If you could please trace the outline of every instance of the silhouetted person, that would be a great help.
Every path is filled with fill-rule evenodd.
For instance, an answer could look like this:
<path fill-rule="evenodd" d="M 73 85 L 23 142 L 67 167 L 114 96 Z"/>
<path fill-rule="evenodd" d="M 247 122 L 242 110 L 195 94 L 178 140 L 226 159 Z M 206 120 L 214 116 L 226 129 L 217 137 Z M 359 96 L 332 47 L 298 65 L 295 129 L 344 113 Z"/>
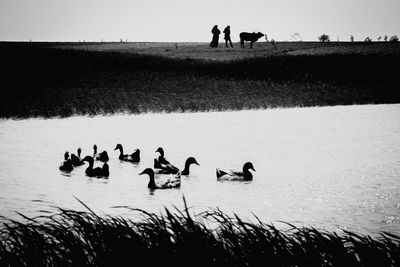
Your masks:
<path fill-rule="evenodd" d="M 354 38 L 353 35 L 351 35 L 350 40 L 350 42 L 354 42 Z"/>
<path fill-rule="evenodd" d="M 388 36 L 386 34 L 384 37 L 384 41 L 387 42 L 388 38 Z"/>
<path fill-rule="evenodd" d="M 216 25 L 212 28 L 211 32 L 213 35 L 212 42 L 211 40 L 210 46 L 213 47 L 218 47 L 219 38 L 219 34 L 221 33 L 219 29 L 218 30 L 218 25 Z"/>
<path fill-rule="evenodd" d="M 224 29 L 223 33 L 224 33 L 225 44 L 227 48 L 228 46 L 228 42 L 229 42 L 231 47 L 233 48 L 233 47 L 230 35 L 230 27 L 229 25 Z"/>

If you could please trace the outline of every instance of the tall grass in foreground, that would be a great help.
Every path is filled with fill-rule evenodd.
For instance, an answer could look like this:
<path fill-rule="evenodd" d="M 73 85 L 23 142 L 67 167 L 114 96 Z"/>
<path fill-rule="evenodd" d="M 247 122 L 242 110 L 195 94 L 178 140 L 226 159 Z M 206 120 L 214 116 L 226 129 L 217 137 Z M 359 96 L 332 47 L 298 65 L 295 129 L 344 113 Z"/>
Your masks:
<path fill-rule="evenodd" d="M 6 220 L 0 228 L 0 266 L 100 266 L 139 265 L 150 266 L 164 264 L 179 266 L 253 266 L 257 265 L 274 266 L 400 266 L 400 236 L 388 233 L 384 233 L 377 239 L 345 231 L 344 235 L 308 227 L 296 227 L 288 223 L 288 230 L 281 230 L 270 224 L 266 224 L 257 219 L 255 223 L 244 221 L 237 216 L 229 216 L 218 209 L 205 212 L 195 215 L 191 214 L 185 204 L 185 211 L 165 209 L 165 213 L 157 214 L 135 209 L 141 215 L 141 219 L 135 220 L 110 216 L 101 217 L 92 211 L 87 212 L 59 209 L 60 213 L 44 217 L 28 219 L 25 223 L 10 220 Z"/>

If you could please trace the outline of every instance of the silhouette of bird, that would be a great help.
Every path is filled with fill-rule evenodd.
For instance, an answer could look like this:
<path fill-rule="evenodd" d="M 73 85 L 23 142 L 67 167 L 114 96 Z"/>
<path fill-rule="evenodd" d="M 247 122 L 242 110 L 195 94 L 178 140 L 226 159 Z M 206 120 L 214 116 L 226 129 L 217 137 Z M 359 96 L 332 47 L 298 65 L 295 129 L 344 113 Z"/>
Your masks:
<path fill-rule="evenodd" d="M 121 144 L 117 144 L 117 145 L 114 150 L 115 150 L 119 149 L 120 151 L 119 159 L 122 161 L 127 161 L 135 163 L 140 162 L 140 149 L 136 149 L 135 152 L 129 155 L 130 154 L 123 154 L 123 148 Z"/>
<path fill-rule="evenodd" d="M 64 172 L 70 172 L 74 169 L 71 159 L 69 157 L 69 152 L 67 152 L 69 151 L 65 152 L 64 157 L 64 162 L 60 165 L 59 170 L 63 171 Z"/>
<path fill-rule="evenodd" d="M 84 163 L 82 159 L 81 158 L 81 148 L 78 148 L 77 151 L 77 155 L 73 154 L 71 154 L 71 160 L 74 167 L 79 166 L 80 166 L 84 165 Z"/>
<path fill-rule="evenodd" d="M 169 177 L 169 179 L 163 181 L 159 181 L 155 182 L 155 174 L 152 168 L 147 168 L 138 175 L 148 174 L 149 175 L 149 179 L 148 188 L 151 189 L 164 189 L 179 188 L 181 184 L 181 173 L 178 172 L 175 176 Z"/>
<path fill-rule="evenodd" d="M 164 151 L 162 147 L 158 147 L 158 149 L 154 152 L 156 152 L 160 153 L 159 157 L 155 159 L 154 160 L 154 167 L 156 172 L 159 173 L 170 174 L 168 173 L 174 174 L 178 173 L 179 169 L 173 165 L 166 159 L 164 155 L 165 155 Z"/>
<path fill-rule="evenodd" d="M 86 175 L 90 177 L 105 178 L 107 178 L 109 175 L 109 167 L 107 163 L 104 163 L 101 169 L 100 167 L 93 168 L 94 166 L 94 161 L 93 157 L 89 156 L 87 156 L 82 160 L 88 162 L 89 164 L 88 168 L 85 171 Z"/>
<path fill-rule="evenodd" d="M 253 175 L 252 174 L 249 170 L 251 170 L 255 171 L 255 170 L 252 163 L 250 162 L 246 162 L 243 167 L 242 172 L 232 171 L 227 171 L 229 172 L 223 171 L 217 168 L 216 171 L 216 175 L 218 180 L 237 180 L 250 181 L 253 179 Z"/>
<path fill-rule="evenodd" d="M 163 164 L 159 163 L 158 159 L 154 159 L 154 172 L 160 174 L 176 174 L 179 172 L 179 168 L 176 167 L 169 163 L 170 164 Z M 183 175 L 189 175 L 190 171 L 190 165 L 193 164 L 200 165 L 196 160 L 194 157 L 190 157 L 186 159 L 185 164 L 184 170 L 180 173 Z"/>
<path fill-rule="evenodd" d="M 169 164 L 171 163 L 167 160 L 166 159 L 164 156 L 164 151 L 162 147 L 160 147 L 154 152 L 159 152 L 160 154 L 160 155 L 157 160 L 160 164 Z"/>
<path fill-rule="evenodd" d="M 95 143 L 93 147 L 94 151 L 93 158 L 95 160 L 99 160 L 103 162 L 107 162 L 109 159 L 108 153 L 104 150 L 104 151 L 98 154 L 97 151 L 97 146 Z"/>

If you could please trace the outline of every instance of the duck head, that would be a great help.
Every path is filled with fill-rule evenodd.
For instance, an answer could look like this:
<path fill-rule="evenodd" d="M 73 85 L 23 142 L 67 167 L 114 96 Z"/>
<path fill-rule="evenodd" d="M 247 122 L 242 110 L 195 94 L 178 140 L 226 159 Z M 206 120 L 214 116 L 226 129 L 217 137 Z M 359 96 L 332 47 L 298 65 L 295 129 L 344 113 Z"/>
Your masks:
<path fill-rule="evenodd" d="M 162 147 L 160 147 L 154 152 L 159 152 L 162 158 L 164 157 L 164 151 Z"/>
<path fill-rule="evenodd" d="M 194 157 L 189 157 L 186 161 L 185 165 L 189 165 L 193 164 L 200 165 L 196 160 Z"/>
<path fill-rule="evenodd" d="M 255 171 L 255 170 L 252 163 L 250 162 L 246 162 L 243 167 L 243 172 L 245 172 L 249 170 L 251 170 Z"/>
<path fill-rule="evenodd" d="M 149 168 L 146 168 L 146 169 L 142 171 L 139 175 L 148 174 L 149 176 L 154 178 L 154 173 L 153 169 Z"/>
<path fill-rule="evenodd" d="M 116 149 L 122 150 L 122 145 L 121 144 L 117 144 L 114 150 L 118 150 Z"/>
<path fill-rule="evenodd" d="M 184 175 L 189 175 L 190 171 L 189 170 L 190 165 L 193 164 L 199 165 L 199 164 L 194 157 L 190 157 L 186 160 L 185 165 L 185 167 L 181 174 Z"/>
<path fill-rule="evenodd" d="M 78 157 L 80 158 L 81 154 L 81 150 L 80 146 L 77 150 Z"/>
<path fill-rule="evenodd" d="M 154 173 L 153 169 L 149 168 L 146 168 L 144 171 L 139 174 L 139 175 L 148 174 L 150 179 L 149 178 L 148 188 L 152 189 L 156 189 L 157 186 L 156 185 L 154 177 Z"/>
<path fill-rule="evenodd" d="M 82 161 L 85 161 L 89 163 L 89 164 L 93 164 L 94 161 L 92 157 L 91 156 L 88 156 L 84 157 Z"/>
<path fill-rule="evenodd" d="M 69 152 L 67 150 L 64 155 L 64 160 L 68 160 L 69 156 Z"/>

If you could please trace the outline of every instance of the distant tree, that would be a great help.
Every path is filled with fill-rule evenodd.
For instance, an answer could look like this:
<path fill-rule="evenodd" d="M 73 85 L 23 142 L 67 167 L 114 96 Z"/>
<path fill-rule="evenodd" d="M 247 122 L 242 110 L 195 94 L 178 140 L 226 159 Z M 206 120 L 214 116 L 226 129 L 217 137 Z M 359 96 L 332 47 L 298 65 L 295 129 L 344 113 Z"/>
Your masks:
<path fill-rule="evenodd" d="M 365 42 L 371 42 L 372 41 L 370 37 L 366 37 L 364 41 Z"/>
<path fill-rule="evenodd" d="M 318 41 L 323 42 L 330 42 L 330 38 L 329 35 L 325 34 L 323 34 L 317 38 L 320 40 Z"/>
<path fill-rule="evenodd" d="M 391 36 L 389 40 L 389 42 L 399 42 L 399 37 L 396 35 L 392 36 Z"/>
<path fill-rule="evenodd" d="M 381 36 L 380 36 L 376 39 L 380 42 L 382 38 Z"/>
<path fill-rule="evenodd" d="M 388 37 L 389 36 L 385 35 L 384 40 L 386 43 L 388 41 Z"/>

